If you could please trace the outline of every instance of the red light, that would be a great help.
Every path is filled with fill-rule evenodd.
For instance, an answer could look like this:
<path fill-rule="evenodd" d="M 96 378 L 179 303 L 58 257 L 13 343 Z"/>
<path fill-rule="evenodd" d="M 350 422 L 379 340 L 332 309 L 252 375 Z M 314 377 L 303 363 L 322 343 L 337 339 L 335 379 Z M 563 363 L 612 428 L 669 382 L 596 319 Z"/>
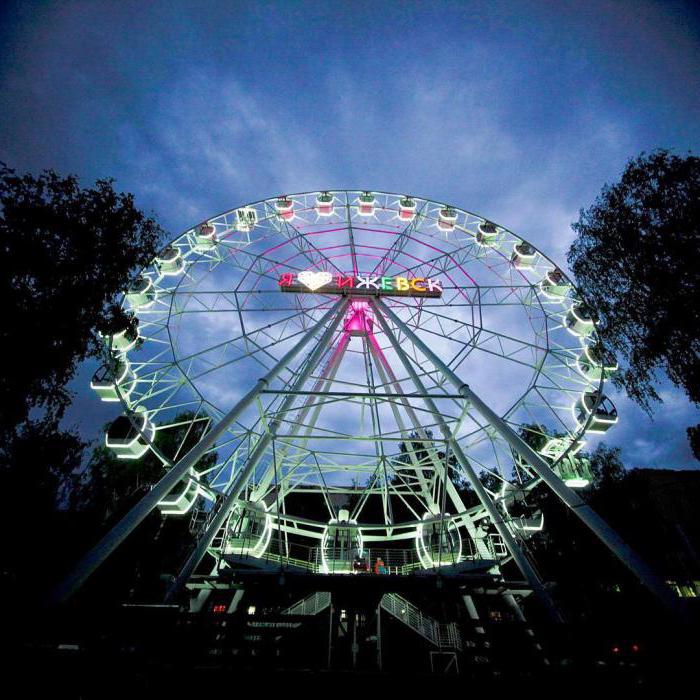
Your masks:
<path fill-rule="evenodd" d="M 631 647 L 632 652 L 636 653 L 639 652 L 640 647 L 636 644 L 633 644 Z"/>
<path fill-rule="evenodd" d="M 226 605 L 220 604 L 219 605 L 215 605 L 213 608 L 213 612 L 218 614 L 227 612 L 226 611 Z"/>
<path fill-rule="evenodd" d="M 612 652 L 615 654 L 619 653 L 620 652 L 620 648 L 616 646 L 612 648 Z"/>

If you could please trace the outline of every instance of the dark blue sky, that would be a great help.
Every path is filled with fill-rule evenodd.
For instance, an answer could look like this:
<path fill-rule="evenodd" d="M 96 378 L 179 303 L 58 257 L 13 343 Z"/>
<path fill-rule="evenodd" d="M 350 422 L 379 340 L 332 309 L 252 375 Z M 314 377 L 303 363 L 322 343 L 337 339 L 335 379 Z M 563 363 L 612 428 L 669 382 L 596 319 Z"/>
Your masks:
<path fill-rule="evenodd" d="M 138 205 L 155 212 L 173 235 L 226 208 L 281 192 L 323 188 L 372 188 L 421 194 L 479 212 L 523 235 L 563 265 L 579 207 L 589 205 L 605 182 L 617 179 L 628 157 L 658 146 L 697 153 L 700 140 L 700 20 L 692 2 L 481 2 L 385 3 L 101 2 L 29 2 L 5 3 L 0 18 L 0 159 L 21 170 L 55 169 L 79 174 L 86 184 L 98 177 L 114 176 L 120 188 L 136 193 Z M 615 397 L 622 421 L 605 442 L 621 446 L 628 466 L 696 466 L 685 441 L 685 426 L 700 419 L 681 394 L 664 384 L 663 399 L 653 422 L 622 396 Z M 78 396 L 68 419 L 92 438 L 110 414 L 85 387 L 91 370 L 86 367 L 74 383 Z"/>

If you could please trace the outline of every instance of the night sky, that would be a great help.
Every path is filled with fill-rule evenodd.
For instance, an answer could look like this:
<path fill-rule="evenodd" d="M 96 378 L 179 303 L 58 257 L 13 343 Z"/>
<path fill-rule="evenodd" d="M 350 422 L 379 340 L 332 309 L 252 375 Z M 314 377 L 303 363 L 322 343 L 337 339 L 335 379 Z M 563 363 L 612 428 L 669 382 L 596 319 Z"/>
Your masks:
<path fill-rule="evenodd" d="M 698 152 L 700 141 L 700 15 L 692 2 L 436 2 L 432 3 L 224 2 L 30 2 L 4 3 L 0 15 L 0 160 L 19 170 L 54 169 L 79 175 L 86 186 L 99 177 L 116 177 L 118 188 L 136 193 L 137 205 L 156 214 L 173 236 L 208 217 L 237 205 L 282 193 L 331 188 L 355 188 L 414 193 L 478 212 L 524 236 L 561 265 L 573 237 L 570 225 L 606 183 L 617 179 L 629 157 L 656 147 Z M 604 440 L 621 448 L 627 466 L 697 467 L 686 442 L 685 427 L 700 420 L 681 392 L 662 382 L 663 402 L 652 420 L 623 396 L 612 394 L 622 419 Z M 115 409 L 100 403 L 87 386 L 95 364 L 86 363 L 73 384 L 77 396 L 66 421 L 94 439 Z"/>

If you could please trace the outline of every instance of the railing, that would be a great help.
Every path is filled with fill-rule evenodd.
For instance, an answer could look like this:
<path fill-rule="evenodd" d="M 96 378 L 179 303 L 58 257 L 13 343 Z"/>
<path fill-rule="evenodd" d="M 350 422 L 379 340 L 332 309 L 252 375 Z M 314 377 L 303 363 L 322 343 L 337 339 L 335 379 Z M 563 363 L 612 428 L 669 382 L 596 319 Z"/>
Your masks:
<path fill-rule="evenodd" d="M 284 615 L 297 615 L 312 616 L 321 612 L 329 606 L 331 601 L 331 596 L 330 592 L 315 592 L 281 612 Z"/>
<path fill-rule="evenodd" d="M 426 568 L 426 562 L 422 562 L 414 546 L 404 548 L 366 547 L 360 551 L 351 547 L 314 547 L 272 538 L 264 552 L 257 556 L 252 553 L 257 541 L 254 537 L 249 542 L 238 537 L 235 541 L 240 551 L 234 555 L 238 560 L 254 564 L 260 562 L 299 568 L 314 573 L 329 574 L 382 574 L 407 575 Z M 447 566 L 468 561 L 480 562 L 484 560 L 475 543 L 467 537 L 462 542 L 461 553 L 436 551 L 432 560 L 436 565 Z M 496 561 L 510 556 L 502 540 L 498 534 L 488 536 L 484 541 L 490 558 Z M 226 552 L 223 528 L 214 539 L 211 549 Z M 433 546 L 426 551 L 432 555 Z"/>
<path fill-rule="evenodd" d="M 431 617 L 426 615 L 416 606 L 409 601 L 395 593 L 388 593 L 383 596 L 380 603 L 381 607 L 393 616 L 440 649 L 451 649 L 462 650 L 462 638 L 455 623 L 441 623 Z"/>
<path fill-rule="evenodd" d="M 422 567 L 414 549 L 404 549 L 380 547 L 376 548 L 363 548 L 361 554 L 355 549 L 349 550 L 345 548 L 314 547 L 312 551 L 313 560 L 316 566 L 317 571 L 323 573 L 347 573 L 362 574 L 366 573 L 387 574 L 407 574 Z"/>

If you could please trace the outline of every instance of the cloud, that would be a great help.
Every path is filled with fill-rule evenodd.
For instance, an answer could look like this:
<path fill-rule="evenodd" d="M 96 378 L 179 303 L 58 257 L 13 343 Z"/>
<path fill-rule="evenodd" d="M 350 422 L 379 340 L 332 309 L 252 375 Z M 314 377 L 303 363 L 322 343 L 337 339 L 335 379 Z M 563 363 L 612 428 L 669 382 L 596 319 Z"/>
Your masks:
<path fill-rule="evenodd" d="M 487 3 L 453 4 L 437 13 L 430 7 L 385 8 L 381 22 L 374 12 L 322 7 L 290 12 L 286 3 L 264 9 L 213 2 L 203 11 L 198 3 L 100 4 L 77 2 L 17 10 L 4 27 L 7 60 L 0 69 L 0 157 L 21 169 L 51 167 L 79 173 L 86 181 L 111 174 L 122 188 L 136 192 L 138 205 L 155 210 L 173 235 L 227 208 L 284 192 L 330 187 L 364 187 L 415 193 L 481 213 L 524 236 L 562 267 L 573 236 L 569 225 L 607 182 L 617 178 L 627 158 L 642 150 L 665 144 L 683 150 L 700 144 L 699 96 L 688 88 L 700 68 L 695 19 L 681 7 L 654 3 L 597 3 L 595 12 L 536 3 L 504 6 Z M 650 464 L 652 460 L 691 465 L 684 434 L 694 415 L 677 390 L 671 388 L 653 426 L 625 397 L 616 397 L 623 418 L 605 441 L 626 445 L 631 463 Z M 70 416 L 93 426 L 87 393 L 81 393 Z M 212 387 L 226 403 L 237 394 L 212 378 Z M 213 338 L 226 330 L 223 317 L 202 330 Z M 640 426 L 655 438 L 639 436 Z"/>

